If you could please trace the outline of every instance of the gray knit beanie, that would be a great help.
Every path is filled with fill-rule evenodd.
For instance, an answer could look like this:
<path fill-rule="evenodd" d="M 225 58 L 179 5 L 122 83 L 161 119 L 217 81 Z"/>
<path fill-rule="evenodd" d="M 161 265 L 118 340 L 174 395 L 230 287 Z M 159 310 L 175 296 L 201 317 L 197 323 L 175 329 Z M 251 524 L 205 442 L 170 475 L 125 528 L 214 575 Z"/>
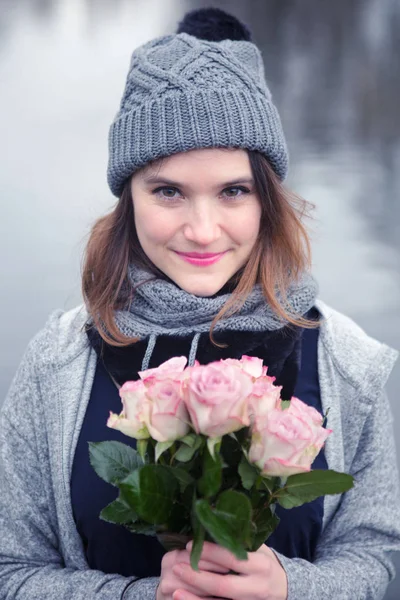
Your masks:
<path fill-rule="evenodd" d="M 190 14 L 176 34 L 157 38 L 136 49 L 133 53 L 120 108 L 110 128 L 109 143 L 108 183 L 113 194 L 119 197 L 126 181 L 137 169 L 158 158 L 197 148 L 216 147 L 240 148 L 259 151 L 265 155 L 281 181 L 285 178 L 288 166 L 288 154 L 280 119 L 264 77 L 264 66 L 260 52 L 255 44 L 248 40 L 247 29 L 233 17 L 215 9 L 204 9 Z M 208 30 L 212 29 L 216 13 L 220 14 L 216 38 L 209 34 L 205 40 L 188 33 L 196 32 L 196 22 L 209 20 Z M 225 36 L 235 39 L 221 39 L 221 15 L 238 26 L 239 34 Z"/>

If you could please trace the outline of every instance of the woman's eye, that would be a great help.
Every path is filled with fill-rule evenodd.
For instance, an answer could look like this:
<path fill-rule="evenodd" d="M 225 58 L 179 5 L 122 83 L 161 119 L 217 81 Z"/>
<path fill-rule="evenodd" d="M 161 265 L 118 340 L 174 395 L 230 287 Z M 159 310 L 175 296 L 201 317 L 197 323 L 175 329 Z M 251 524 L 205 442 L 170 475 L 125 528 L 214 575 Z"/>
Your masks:
<path fill-rule="evenodd" d="M 180 197 L 180 193 L 178 189 L 173 187 L 162 187 L 154 190 L 153 193 L 154 194 L 162 198 L 175 199 L 179 197 Z"/>
<path fill-rule="evenodd" d="M 178 188 L 167 186 L 156 188 L 152 193 L 162 199 L 175 200 L 182 197 L 182 194 Z M 250 190 L 242 186 L 232 186 L 224 189 L 221 194 L 223 197 L 230 198 L 238 198 L 246 194 L 250 194 Z"/>
<path fill-rule="evenodd" d="M 230 187 L 223 190 L 223 195 L 230 198 L 234 198 L 242 196 L 242 195 L 250 193 L 250 192 L 251 191 L 244 187 L 240 186 L 239 187 L 235 186 L 237 187 Z"/>

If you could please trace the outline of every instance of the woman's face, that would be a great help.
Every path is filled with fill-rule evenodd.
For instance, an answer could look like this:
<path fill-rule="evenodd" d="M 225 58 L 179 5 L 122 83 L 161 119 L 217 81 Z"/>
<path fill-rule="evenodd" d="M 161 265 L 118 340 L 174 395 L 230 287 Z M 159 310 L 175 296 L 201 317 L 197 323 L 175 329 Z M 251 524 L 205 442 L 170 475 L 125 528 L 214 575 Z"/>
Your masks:
<path fill-rule="evenodd" d="M 257 238 L 260 224 L 261 208 L 257 195 L 247 152 L 239 149 L 212 149 L 194 150 L 170 156 L 140 170 L 133 175 L 131 183 L 136 228 L 139 241 L 144 251 L 153 264 L 185 291 L 198 296 L 210 296 L 218 292 L 231 277 L 246 263 Z"/>

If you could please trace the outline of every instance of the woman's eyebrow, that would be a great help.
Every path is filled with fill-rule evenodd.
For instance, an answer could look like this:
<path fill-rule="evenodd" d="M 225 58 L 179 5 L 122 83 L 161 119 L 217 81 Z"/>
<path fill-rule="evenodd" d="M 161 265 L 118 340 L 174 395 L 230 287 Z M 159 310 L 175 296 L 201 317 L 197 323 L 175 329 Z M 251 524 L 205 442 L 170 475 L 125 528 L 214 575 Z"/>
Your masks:
<path fill-rule="evenodd" d="M 148 176 L 143 177 L 144 183 L 148 185 L 163 184 L 169 185 L 174 187 L 183 188 L 187 185 L 181 182 L 175 181 L 168 178 L 159 176 Z M 240 184 L 246 184 L 252 186 L 254 185 L 254 179 L 245 176 L 242 178 L 235 178 L 237 179 L 219 183 L 214 187 L 219 188 L 223 188 L 232 186 Z"/>

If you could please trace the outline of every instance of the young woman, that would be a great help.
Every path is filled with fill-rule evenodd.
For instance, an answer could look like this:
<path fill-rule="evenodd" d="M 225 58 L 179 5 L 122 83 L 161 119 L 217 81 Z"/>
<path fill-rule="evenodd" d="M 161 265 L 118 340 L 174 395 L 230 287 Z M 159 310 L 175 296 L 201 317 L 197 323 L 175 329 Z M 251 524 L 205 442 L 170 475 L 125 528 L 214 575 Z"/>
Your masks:
<path fill-rule="evenodd" d="M 384 387 L 398 353 L 366 335 L 356 324 L 317 299 L 317 286 L 310 272 L 310 245 L 302 220 L 308 207 L 288 191 L 282 183 L 287 171 L 287 151 L 279 118 L 264 78 L 262 60 L 245 27 L 227 14 L 211 9 L 188 14 L 176 34 L 154 40 L 134 51 L 120 108 L 110 129 L 108 182 L 118 201 L 114 210 L 95 224 L 87 248 L 83 277 L 85 305 L 66 313 L 56 312 L 28 347 L 3 407 L 1 426 L 4 473 L 0 504 L 0 598 L 7 600 L 133 599 L 184 600 L 221 597 L 234 600 L 381 599 L 394 572 L 389 553 L 400 548 L 400 517 L 398 479 L 390 409 Z M 135 444 L 119 432 L 106 427 L 108 412 L 121 412 L 118 385 L 138 377 L 138 370 L 156 366 L 176 354 L 203 363 L 244 354 L 262 357 L 287 399 L 295 395 L 324 413 L 333 432 L 313 466 L 348 472 L 355 476 L 355 487 L 344 495 L 323 498 L 288 512 L 280 510 L 281 523 L 266 544 L 245 561 L 237 561 L 227 550 L 206 542 L 198 573 L 190 569 L 189 549 L 165 553 L 157 539 L 135 534 L 99 519 L 100 510 L 116 497 L 116 490 L 99 479 L 89 464 L 88 442 L 113 439 Z"/>

